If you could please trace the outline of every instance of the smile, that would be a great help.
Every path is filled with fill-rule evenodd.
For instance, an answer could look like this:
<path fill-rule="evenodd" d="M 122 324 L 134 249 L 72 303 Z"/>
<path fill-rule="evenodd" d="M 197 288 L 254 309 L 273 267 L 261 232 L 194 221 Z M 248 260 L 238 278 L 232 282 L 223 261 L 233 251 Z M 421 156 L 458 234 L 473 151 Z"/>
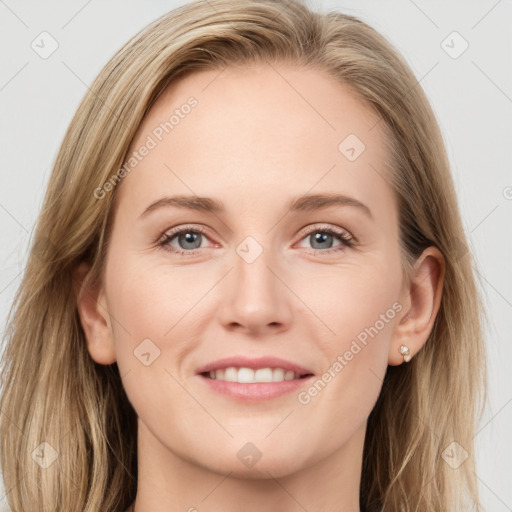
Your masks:
<path fill-rule="evenodd" d="M 270 368 L 270 367 L 255 369 L 244 367 L 237 368 L 235 367 L 227 367 L 229 368 L 215 370 L 201 374 L 208 378 L 220 381 L 244 383 L 244 384 L 253 383 L 259 383 L 280 382 L 300 379 L 305 377 L 309 374 L 302 375 L 293 371 L 280 368 Z"/>

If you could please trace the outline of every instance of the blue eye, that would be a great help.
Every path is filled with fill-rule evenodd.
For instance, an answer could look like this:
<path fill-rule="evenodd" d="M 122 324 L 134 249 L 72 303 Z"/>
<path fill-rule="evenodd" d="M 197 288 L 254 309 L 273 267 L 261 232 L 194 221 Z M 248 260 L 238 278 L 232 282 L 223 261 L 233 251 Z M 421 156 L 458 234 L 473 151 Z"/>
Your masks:
<path fill-rule="evenodd" d="M 183 255 L 195 255 L 199 249 L 204 248 L 202 242 L 207 238 L 203 229 L 190 226 L 185 226 L 164 234 L 158 244 L 159 246 L 172 253 Z M 336 229 L 330 226 L 320 226 L 309 230 L 301 240 L 309 239 L 311 245 L 311 249 L 316 253 L 329 253 L 342 251 L 355 245 L 355 240 L 346 231 Z M 333 245 L 336 239 L 340 240 L 338 245 Z M 178 247 L 173 243 L 175 241 Z"/>
<path fill-rule="evenodd" d="M 310 230 L 302 240 L 308 239 L 312 247 L 311 248 L 316 252 L 334 252 L 341 251 L 349 247 L 353 247 L 355 244 L 353 239 L 347 232 L 330 227 L 315 227 L 314 229 Z M 333 241 L 336 239 L 340 240 L 340 244 L 333 247 Z"/>
<path fill-rule="evenodd" d="M 163 248 L 173 253 L 190 255 L 195 254 L 197 250 L 201 248 L 201 244 L 202 240 L 205 236 L 202 229 L 187 227 L 183 227 L 167 234 L 165 234 L 159 244 Z M 177 248 L 172 245 L 173 239 L 176 239 L 179 246 Z"/>

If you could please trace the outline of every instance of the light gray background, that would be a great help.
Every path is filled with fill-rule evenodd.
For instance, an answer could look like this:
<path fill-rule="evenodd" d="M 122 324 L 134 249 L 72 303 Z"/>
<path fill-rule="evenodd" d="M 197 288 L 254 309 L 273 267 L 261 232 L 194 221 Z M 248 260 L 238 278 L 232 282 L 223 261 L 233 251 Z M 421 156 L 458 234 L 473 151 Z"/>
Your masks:
<path fill-rule="evenodd" d="M 476 441 L 477 449 L 477 474 L 483 501 L 489 512 L 512 511 L 512 341 L 512 250 L 512 158 L 510 150 L 512 139 L 512 4 L 511 0 L 453 1 L 402 0 L 368 1 L 312 0 L 312 5 L 323 11 L 335 9 L 361 17 L 387 37 L 405 56 L 430 99 L 443 131 L 452 166 L 465 226 L 476 258 L 490 320 L 487 330 L 489 365 L 489 401 Z M 44 190 L 64 132 L 88 86 L 106 62 L 124 42 L 152 20 L 184 2 L 168 1 L 103 0 L 31 1 L 0 0 L 0 103 L 1 107 L 0 138 L 1 154 L 0 177 L 0 325 L 3 333 L 7 313 L 23 271 L 33 227 L 41 205 Z M 58 42 L 58 49 L 46 59 L 41 58 L 30 46 L 44 30 Z M 451 34 L 456 30 L 470 46 L 457 58 L 453 58 L 464 42 Z M 0 510 L 6 504 L 0 487 Z"/>

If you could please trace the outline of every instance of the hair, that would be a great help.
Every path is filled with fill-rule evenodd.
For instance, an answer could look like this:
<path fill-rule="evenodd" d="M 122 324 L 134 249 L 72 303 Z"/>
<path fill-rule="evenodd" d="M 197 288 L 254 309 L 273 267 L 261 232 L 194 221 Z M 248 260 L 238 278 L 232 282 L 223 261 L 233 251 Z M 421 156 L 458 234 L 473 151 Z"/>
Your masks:
<path fill-rule="evenodd" d="M 473 439 L 485 400 L 485 350 L 481 324 L 485 315 L 472 266 L 442 135 L 426 96 L 405 60 L 383 36 L 356 17 L 336 12 L 316 13 L 301 0 L 213 0 L 190 2 L 158 18 L 127 42 L 106 64 L 82 100 L 66 132 L 55 161 L 36 226 L 25 271 L 8 316 L 2 361 L 1 433 L 1 463 L 8 503 L 13 511 L 44 510 L 123 511 L 134 501 L 137 489 L 137 416 L 125 393 L 117 364 L 97 365 L 89 355 L 78 312 L 75 271 L 82 261 L 91 266 L 86 282 L 102 284 L 116 187 L 100 198 L 96 191 L 122 167 L 132 140 L 144 116 L 165 88 L 184 73 L 263 63 L 283 63 L 326 72 L 377 113 L 388 144 L 392 172 L 389 182 L 396 196 L 404 274 L 409 277 L 412 265 L 425 248 L 435 245 L 446 260 L 441 306 L 426 344 L 409 364 L 388 367 L 378 400 L 367 421 L 360 492 L 361 506 L 368 511 L 439 512 L 467 509 L 467 502 L 480 509 L 474 465 Z M 469 458 L 455 470 L 441 456 L 453 441 L 469 453 Z M 44 456 L 44 464 L 36 464 L 37 457 Z"/>

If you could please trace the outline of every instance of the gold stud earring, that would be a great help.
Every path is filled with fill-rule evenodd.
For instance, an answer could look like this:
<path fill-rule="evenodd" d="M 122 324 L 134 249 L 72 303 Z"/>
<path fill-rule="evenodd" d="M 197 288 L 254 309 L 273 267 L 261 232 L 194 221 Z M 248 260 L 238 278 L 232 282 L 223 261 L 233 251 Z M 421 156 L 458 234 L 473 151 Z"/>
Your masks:
<path fill-rule="evenodd" d="M 410 351 L 408 347 L 405 345 L 401 345 L 399 349 L 400 354 L 403 356 L 404 360 L 406 363 L 410 361 L 411 359 Z"/>

